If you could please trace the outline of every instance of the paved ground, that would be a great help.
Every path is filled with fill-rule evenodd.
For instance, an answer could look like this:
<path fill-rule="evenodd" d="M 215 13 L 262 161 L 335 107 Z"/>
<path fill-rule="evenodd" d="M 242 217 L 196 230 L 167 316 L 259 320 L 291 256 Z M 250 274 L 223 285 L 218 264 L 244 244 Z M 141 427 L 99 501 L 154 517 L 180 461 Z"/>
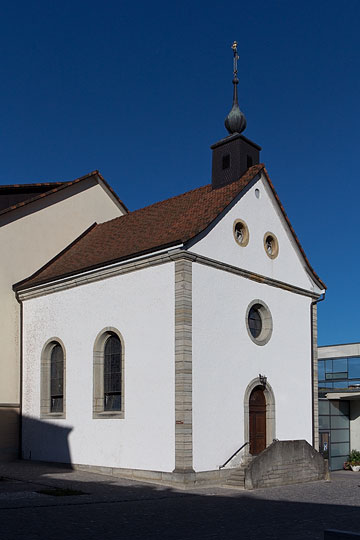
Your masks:
<path fill-rule="evenodd" d="M 323 539 L 323 529 L 331 528 L 351 530 L 360 533 L 360 473 L 341 471 L 332 474 L 332 481 L 258 490 L 251 492 L 221 488 L 202 488 L 188 492 L 130 481 L 118 480 L 110 477 L 28 462 L 19 462 L 10 464 L 0 464 L 0 540 L 23 540 L 107 539 L 116 540 L 149 539 L 180 540 L 195 539 L 240 540 L 253 539 Z M 57 496 L 38 493 L 44 490 L 55 487 L 83 491 L 83 495 Z"/>

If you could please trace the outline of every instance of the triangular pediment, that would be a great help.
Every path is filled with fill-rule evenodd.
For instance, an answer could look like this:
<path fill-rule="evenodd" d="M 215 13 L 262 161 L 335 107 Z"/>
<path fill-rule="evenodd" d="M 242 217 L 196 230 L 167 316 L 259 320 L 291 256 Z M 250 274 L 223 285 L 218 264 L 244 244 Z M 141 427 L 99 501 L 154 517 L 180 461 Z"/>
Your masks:
<path fill-rule="evenodd" d="M 263 170 L 259 176 L 243 190 L 206 230 L 187 245 L 188 249 L 198 254 L 257 274 L 320 294 L 325 286 L 312 269 L 289 221 L 265 170 Z M 269 245 L 269 241 L 273 243 L 272 252 Z"/>

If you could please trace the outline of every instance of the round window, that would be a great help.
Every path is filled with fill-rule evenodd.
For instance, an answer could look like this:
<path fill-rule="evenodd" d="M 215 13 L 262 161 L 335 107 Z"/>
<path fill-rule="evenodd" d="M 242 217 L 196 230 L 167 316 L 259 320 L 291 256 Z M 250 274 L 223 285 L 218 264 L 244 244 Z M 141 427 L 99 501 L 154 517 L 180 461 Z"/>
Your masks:
<path fill-rule="evenodd" d="M 234 237 L 236 241 L 240 246 L 244 247 L 248 244 L 249 240 L 249 231 L 247 226 L 245 222 L 241 220 L 236 220 L 234 223 L 233 227 L 233 231 Z"/>
<path fill-rule="evenodd" d="M 279 252 L 279 247 L 278 242 L 276 237 L 273 233 L 267 232 L 264 236 L 264 247 L 267 255 L 272 259 L 276 258 Z"/>
<path fill-rule="evenodd" d="M 259 345 L 265 345 L 270 340 L 273 327 L 271 314 L 269 309 L 263 301 L 255 300 L 247 307 L 246 318 L 246 325 L 249 336 L 253 342 Z"/>

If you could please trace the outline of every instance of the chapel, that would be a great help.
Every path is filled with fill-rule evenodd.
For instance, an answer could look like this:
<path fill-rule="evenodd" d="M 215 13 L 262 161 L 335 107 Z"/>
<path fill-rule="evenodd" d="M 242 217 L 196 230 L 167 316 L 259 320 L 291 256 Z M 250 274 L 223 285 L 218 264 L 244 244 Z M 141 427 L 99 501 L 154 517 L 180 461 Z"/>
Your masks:
<path fill-rule="evenodd" d="M 21 309 L 22 407 L 22 458 L 73 464 L 72 466 L 165 483 L 250 482 L 248 472 L 268 460 L 290 464 L 293 459 L 308 460 L 304 470 L 305 479 L 325 478 L 323 459 L 318 453 L 316 307 L 326 288 L 310 264 L 281 203 L 260 156 L 261 147 L 243 135 L 247 122 L 238 104 L 237 49 L 234 42 L 233 105 L 224 123 L 229 134 L 211 146 L 212 162 L 211 183 L 135 211 L 127 211 L 108 220 L 97 220 L 31 275 L 13 285 Z"/>

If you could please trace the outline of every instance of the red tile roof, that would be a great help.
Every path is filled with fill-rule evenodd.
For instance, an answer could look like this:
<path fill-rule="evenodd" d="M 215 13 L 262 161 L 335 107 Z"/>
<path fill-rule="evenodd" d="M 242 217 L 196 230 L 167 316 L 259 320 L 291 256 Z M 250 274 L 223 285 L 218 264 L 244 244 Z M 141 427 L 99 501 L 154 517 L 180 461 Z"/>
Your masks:
<path fill-rule="evenodd" d="M 50 262 L 32 276 L 13 287 L 17 289 L 24 288 L 106 265 L 137 255 L 184 243 L 204 231 L 249 183 L 263 170 L 267 176 L 263 163 L 252 167 L 238 180 L 221 188 L 213 189 L 210 184 L 127 214 L 102 224 L 95 224 Z M 311 271 L 322 285 L 322 283 L 311 268 L 296 236 L 294 237 Z M 291 227 L 289 221 L 281 205 L 285 218 Z M 270 183 L 276 197 L 275 189 Z"/>
<path fill-rule="evenodd" d="M 2 191 L 4 192 L 17 189 L 21 190 L 25 188 L 36 188 L 41 190 L 39 193 L 25 200 L 12 205 L 0 211 L 0 216 L 4 214 L 24 206 L 37 200 L 58 192 L 63 189 L 76 184 L 92 177 L 99 177 L 106 187 L 123 207 L 126 212 L 128 212 L 128 210 L 124 204 L 97 170 L 96 170 L 72 181 L 28 184 L 16 184 L 0 186 L 0 197 Z M 43 192 L 41 189 L 43 187 Z"/>

